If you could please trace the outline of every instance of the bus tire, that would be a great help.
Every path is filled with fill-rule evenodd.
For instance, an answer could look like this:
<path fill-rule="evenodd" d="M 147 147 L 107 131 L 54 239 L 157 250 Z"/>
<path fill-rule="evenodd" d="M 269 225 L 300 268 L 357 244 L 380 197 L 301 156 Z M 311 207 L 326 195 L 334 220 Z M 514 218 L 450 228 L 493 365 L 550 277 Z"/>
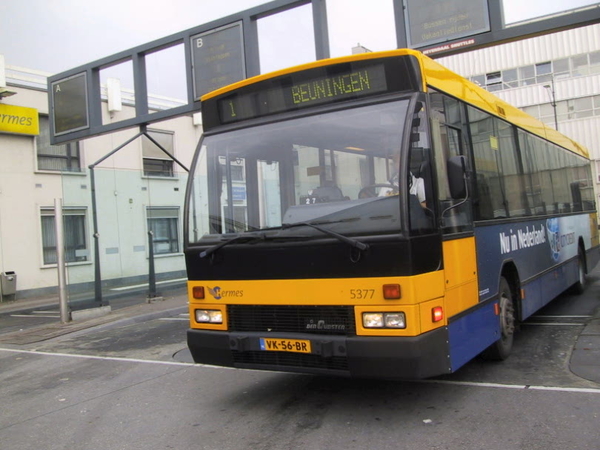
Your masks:
<path fill-rule="evenodd" d="M 498 303 L 499 301 L 500 338 L 484 351 L 482 355 L 484 359 L 498 361 L 505 360 L 510 354 L 512 349 L 516 324 L 515 305 L 514 300 L 510 286 L 506 278 L 502 277 L 500 279 Z"/>
<path fill-rule="evenodd" d="M 572 287 L 572 292 L 578 295 L 583 294 L 587 285 L 586 276 L 586 267 L 585 254 L 583 249 L 580 245 L 578 252 L 578 258 L 577 262 L 578 266 L 578 279 L 576 283 Z"/>

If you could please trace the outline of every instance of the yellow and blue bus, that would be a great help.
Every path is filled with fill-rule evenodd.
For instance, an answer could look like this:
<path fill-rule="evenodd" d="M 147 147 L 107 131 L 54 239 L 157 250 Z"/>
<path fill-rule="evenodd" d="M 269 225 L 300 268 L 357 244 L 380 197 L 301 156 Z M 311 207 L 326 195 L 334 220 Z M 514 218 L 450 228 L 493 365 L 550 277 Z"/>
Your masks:
<path fill-rule="evenodd" d="M 509 356 L 518 324 L 568 288 L 583 290 L 587 274 L 600 258 L 597 219 L 588 153 L 583 147 L 418 52 L 404 49 L 324 60 L 251 78 L 205 95 L 201 100 L 205 134 L 197 149 L 187 189 L 186 205 L 185 252 L 188 276 L 190 324 L 187 339 L 194 362 L 220 366 L 358 377 L 423 378 L 454 372 L 478 354 L 497 360 Z"/>

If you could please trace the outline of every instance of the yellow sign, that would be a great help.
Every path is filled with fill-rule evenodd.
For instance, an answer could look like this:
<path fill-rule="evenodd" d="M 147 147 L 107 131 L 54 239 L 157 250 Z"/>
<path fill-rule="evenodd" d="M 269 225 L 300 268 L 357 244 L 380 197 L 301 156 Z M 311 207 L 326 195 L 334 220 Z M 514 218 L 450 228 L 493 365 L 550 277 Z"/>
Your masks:
<path fill-rule="evenodd" d="M 495 136 L 490 136 L 490 145 L 492 150 L 497 150 L 499 149 L 498 144 L 498 138 Z"/>
<path fill-rule="evenodd" d="M 39 123 L 38 110 L 33 108 L 23 107 L 11 105 L 7 105 L 0 103 L 0 133 L 11 133 L 31 135 L 39 135 Z"/>

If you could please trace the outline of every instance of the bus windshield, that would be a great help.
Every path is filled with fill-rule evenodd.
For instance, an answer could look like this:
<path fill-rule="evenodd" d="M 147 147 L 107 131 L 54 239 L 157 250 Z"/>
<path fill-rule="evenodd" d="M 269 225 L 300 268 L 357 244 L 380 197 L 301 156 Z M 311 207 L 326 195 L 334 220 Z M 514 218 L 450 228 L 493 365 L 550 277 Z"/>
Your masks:
<path fill-rule="evenodd" d="M 193 243 L 217 238 L 223 234 L 279 229 L 279 235 L 325 236 L 311 227 L 290 227 L 291 224 L 308 223 L 328 227 L 345 235 L 368 235 L 397 233 L 402 231 L 397 181 L 401 158 L 393 157 L 400 154 L 409 103 L 409 98 L 389 102 L 303 117 L 205 136 L 194 169 L 189 201 L 189 241 Z"/>

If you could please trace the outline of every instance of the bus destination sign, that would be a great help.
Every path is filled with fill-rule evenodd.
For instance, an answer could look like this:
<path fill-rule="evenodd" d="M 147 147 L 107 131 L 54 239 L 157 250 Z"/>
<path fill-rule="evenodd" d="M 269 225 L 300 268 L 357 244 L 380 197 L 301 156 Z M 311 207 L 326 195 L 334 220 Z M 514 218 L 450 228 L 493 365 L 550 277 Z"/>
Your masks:
<path fill-rule="evenodd" d="M 294 80 L 294 75 L 280 79 L 277 86 L 251 92 L 231 95 L 218 101 L 219 116 L 222 123 L 229 123 L 287 111 L 350 99 L 354 99 L 387 91 L 387 85 L 384 66 L 382 63 L 331 74 L 300 80 Z"/>

